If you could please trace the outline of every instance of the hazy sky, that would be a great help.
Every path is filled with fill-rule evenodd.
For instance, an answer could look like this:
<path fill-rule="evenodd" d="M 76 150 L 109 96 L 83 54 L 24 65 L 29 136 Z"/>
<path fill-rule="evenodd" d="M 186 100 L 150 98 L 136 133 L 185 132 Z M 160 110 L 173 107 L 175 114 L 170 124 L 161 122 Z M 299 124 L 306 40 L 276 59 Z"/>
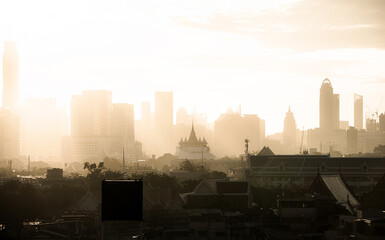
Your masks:
<path fill-rule="evenodd" d="M 243 113 L 256 113 L 266 120 L 267 134 L 282 131 L 285 113 L 290 104 L 299 128 L 310 128 L 318 126 L 319 89 L 324 78 L 330 78 L 335 91 L 340 94 L 340 120 L 349 120 L 353 125 L 353 92 L 364 95 L 364 112 L 374 112 L 385 93 L 385 1 L 320 0 L 316 1 L 209 1 L 205 0 L 183 1 L 98 1 L 94 0 L 86 1 L 1 1 L 0 3 L 0 42 L 11 38 L 17 41 L 20 55 L 21 98 L 56 96 L 58 103 L 68 105 L 71 95 L 78 94 L 84 89 L 107 89 L 113 91 L 113 102 L 135 103 L 136 118 L 140 116 L 140 101 L 153 101 L 155 90 L 174 90 L 174 112 L 183 105 L 190 112 L 195 106 L 198 112 L 207 112 L 210 121 L 214 120 L 229 107 L 235 108 L 241 103 Z M 385 110 L 385 98 L 380 110 Z"/>

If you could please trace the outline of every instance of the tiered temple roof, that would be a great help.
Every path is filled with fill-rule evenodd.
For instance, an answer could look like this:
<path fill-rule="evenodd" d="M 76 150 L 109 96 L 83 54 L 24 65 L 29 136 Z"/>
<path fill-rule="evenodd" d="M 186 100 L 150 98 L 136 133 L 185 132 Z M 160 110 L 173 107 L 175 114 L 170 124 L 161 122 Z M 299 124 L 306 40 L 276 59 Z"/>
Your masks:
<path fill-rule="evenodd" d="M 181 138 L 179 142 L 180 147 L 205 147 L 207 146 L 207 142 L 204 137 L 202 141 L 199 137 L 199 140 L 197 139 L 196 134 L 194 129 L 194 125 L 192 125 L 192 127 L 189 138 L 187 141 L 186 138 L 184 140 Z"/>

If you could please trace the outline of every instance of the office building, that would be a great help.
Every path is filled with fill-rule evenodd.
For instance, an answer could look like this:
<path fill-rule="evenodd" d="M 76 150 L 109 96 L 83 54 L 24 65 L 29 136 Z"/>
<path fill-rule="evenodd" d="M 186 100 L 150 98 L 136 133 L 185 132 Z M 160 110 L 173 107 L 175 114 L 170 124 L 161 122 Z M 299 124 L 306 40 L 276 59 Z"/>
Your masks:
<path fill-rule="evenodd" d="M 112 95 L 110 91 L 102 90 L 95 90 L 93 91 L 83 91 L 83 95 L 74 95 L 71 100 L 71 136 L 78 137 L 101 137 L 109 135 L 110 131 L 111 122 L 112 102 Z"/>
<path fill-rule="evenodd" d="M 363 129 L 363 96 L 356 94 L 354 94 L 354 125 L 355 129 L 359 130 Z"/>
<path fill-rule="evenodd" d="M 12 41 L 8 41 L 4 43 L 3 62 L 3 107 L 11 109 L 16 110 L 19 105 L 19 58 L 16 45 L 16 42 Z"/>
<path fill-rule="evenodd" d="M 24 155 L 29 155 L 33 157 L 46 157 L 53 158 L 51 157 L 60 158 L 61 156 L 61 138 L 68 134 L 68 118 L 64 108 L 58 108 L 56 105 L 56 100 L 53 98 L 44 98 L 40 99 L 28 99 L 24 101 L 21 106 L 21 119 L 20 123 L 21 127 L 21 153 Z"/>
<path fill-rule="evenodd" d="M 155 92 L 155 133 L 157 145 L 155 150 L 157 154 L 170 153 L 174 152 L 172 143 L 173 127 L 173 92 Z"/>
<path fill-rule="evenodd" d="M 19 126 L 19 116 L 8 109 L 0 109 L 0 161 L 2 162 L 2 166 L 8 160 L 18 159 L 20 153 Z"/>
<path fill-rule="evenodd" d="M 330 131 L 339 129 L 339 94 L 334 94 L 332 86 L 330 80 L 326 78 L 324 79 L 320 89 L 320 95 L 319 124 L 321 131 L 326 132 L 330 132 Z"/>
<path fill-rule="evenodd" d="M 379 115 L 379 128 L 381 133 L 385 133 L 385 114 L 383 113 Z"/>
<path fill-rule="evenodd" d="M 347 131 L 347 153 L 350 154 L 354 154 L 358 153 L 358 130 L 353 127 L 350 127 Z"/>
<path fill-rule="evenodd" d="M 284 122 L 283 141 L 285 145 L 292 146 L 296 144 L 296 124 L 295 119 L 289 105 L 289 109 L 287 113 L 286 114 L 284 121 Z"/>
<path fill-rule="evenodd" d="M 244 152 L 245 148 L 245 139 L 249 139 L 249 151 L 255 151 L 259 150 L 261 146 L 265 136 L 264 127 L 264 121 L 259 118 L 257 114 L 246 114 L 242 116 L 240 113 L 233 113 L 231 110 L 226 113 L 221 115 L 214 123 L 214 145 L 213 150 L 214 154 L 218 157 L 231 156 L 238 156 Z"/>
<path fill-rule="evenodd" d="M 134 119 L 134 105 L 125 103 L 117 103 L 113 104 L 113 108 L 111 120 L 111 135 L 112 141 L 110 153 L 114 153 L 117 158 L 121 159 L 120 157 L 123 153 L 123 147 L 125 151 L 125 158 L 129 160 L 134 160 L 136 152 L 135 145 Z"/>

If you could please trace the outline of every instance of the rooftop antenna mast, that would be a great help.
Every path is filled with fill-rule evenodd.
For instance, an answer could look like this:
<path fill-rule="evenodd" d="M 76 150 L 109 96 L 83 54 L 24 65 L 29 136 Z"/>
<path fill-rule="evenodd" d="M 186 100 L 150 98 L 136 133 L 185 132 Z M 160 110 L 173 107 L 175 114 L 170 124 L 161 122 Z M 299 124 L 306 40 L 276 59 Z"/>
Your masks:
<path fill-rule="evenodd" d="M 124 146 L 123 149 L 123 153 L 122 157 L 123 155 L 122 159 L 123 163 L 122 164 L 122 171 L 124 175 L 125 172 L 125 167 L 126 169 L 125 164 L 125 157 Z"/>
<path fill-rule="evenodd" d="M 244 141 L 245 141 L 245 154 L 247 157 L 248 153 L 249 146 L 248 142 L 249 144 L 249 139 L 246 138 Z"/>
<path fill-rule="evenodd" d="M 30 155 L 28 155 L 28 174 L 30 175 L 31 174 L 30 171 Z"/>

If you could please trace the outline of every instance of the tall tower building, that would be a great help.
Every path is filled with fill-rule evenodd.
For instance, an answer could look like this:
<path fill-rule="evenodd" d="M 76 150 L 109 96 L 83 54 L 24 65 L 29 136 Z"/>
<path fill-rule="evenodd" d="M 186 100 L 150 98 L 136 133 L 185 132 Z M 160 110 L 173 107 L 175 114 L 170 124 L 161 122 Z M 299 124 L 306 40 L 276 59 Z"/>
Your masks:
<path fill-rule="evenodd" d="M 111 133 L 112 137 L 111 152 L 114 153 L 122 153 L 122 149 L 125 148 L 125 155 L 127 159 L 131 160 L 135 160 L 135 142 L 134 119 L 134 105 L 125 103 L 117 103 L 113 104 L 113 108 L 111 120 Z"/>
<path fill-rule="evenodd" d="M 3 107 L 13 109 L 13 110 L 17 108 L 19 104 L 19 58 L 16 45 L 16 42 L 12 41 L 8 41 L 4 43 L 3 62 Z"/>
<path fill-rule="evenodd" d="M 33 157 L 47 156 L 51 157 L 53 156 L 60 157 L 61 153 L 61 138 L 68 134 L 68 119 L 65 108 L 57 108 L 56 101 L 54 98 L 43 98 L 41 99 L 27 99 L 23 101 L 20 111 L 20 123 L 21 153 L 24 155 L 30 155 Z"/>
<path fill-rule="evenodd" d="M 172 146 L 173 124 L 173 92 L 155 92 L 155 130 L 157 137 L 157 141 L 159 144 L 158 149 L 158 153 L 174 152 L 174 146 Z"/>
<path fill-rule="evenodd" d="M 150 127 L 151 123 L 151 106 L 150 102 L 142 102 L 141 105 L 141 118 L 142 122 L 146 128 Z"/>
<path fill-rule="evenodd" d="M 97 137 L 106 136 L 110 134 L 111 119 L 112 107 L 112 95 L 110 91 L 102 90 L 94 90 L 92 91 L 83 91 L 83 95 L 74 95 L 71 100 L 71 136 L 82 137 Z"/>
<path fill-rule="evenodd" d="M 359 130 L 363 129 L 363 96 L 356 94 L 354 94 L 354 125 L 355 129 Z"/>
<path fill-rule="evenodd" d="M 7 160 L 11 160 L 19 157 L 20 149 L 19 120 L 19 116 L 8 109 L 0 109 L 0 161 L 0 165 L 4 165 L 1 162 Z"/>
<path fill-rule="evenodd" d="M 326 78 L 324 79 L 320 89 L 320 96 L 319 125 L 320 129 L 324 132 L 327 132 L 333 130 L 339 129 L 339 94 L 334 94 L 332 86 L 330 80 Z"/>
<path fill-rule="evenodd" d="M 285 145 L 292 146 L 296 144 L 296 124 L 295 119 L 289 105 L 289 109 L 284 120 L 283 143 L 284 142 Z"/>

